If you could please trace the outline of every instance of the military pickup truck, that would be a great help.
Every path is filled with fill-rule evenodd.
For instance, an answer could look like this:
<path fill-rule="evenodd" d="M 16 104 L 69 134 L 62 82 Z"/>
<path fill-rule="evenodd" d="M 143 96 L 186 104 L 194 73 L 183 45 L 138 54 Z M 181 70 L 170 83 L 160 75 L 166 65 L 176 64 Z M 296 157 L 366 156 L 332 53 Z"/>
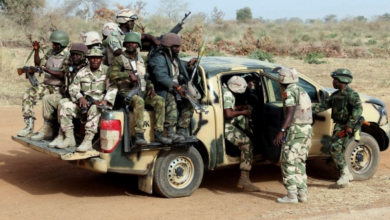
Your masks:
<path fill-rule="evenodd" d="M 138 186 L 140 190 L 150 194 L 156 192 L 165 197 L 181 197 L 190 195 L 199 187 L 205 171 L 234 166 L 238 169 L 240 151 L 224 139 L 223 95 L 221 86 L 233 75 L 239 75 L 255 83 L 255 89 L 242 97 L 237 98 L 238 102 L 245 102 L 253 107 L 252 118 L 252 132 L 251 139 L 254 144 L 254 161 L 258 164 L 272 163 L 279 164 L 281 157 L 281 148 L 273 145 L 272 141 L 281 127 L 284 117 L 282 100 L 283 88 L 278 80 L 278 73 L 274 70 L 281 65 L 246 58 L 230 57 L 204 57 L 197 72 L 194 82 L 201 94 L 200 102 L 209 113 L 199 112 L 194 114 L 189 132 L 198 138 L 198 142 L 185 143 L 168 146 L 164 146 L 153 142 L 153 129 L 150 129 L 154 119 L 150 109 L 144 117 L 145 138 L 152 144 L 140 148 L 132 147 L 129 134 L 133 126 L 132 113 L 127 114 L 125 109 L 104 110 L 101 117 L 99 134 L 94 139 L 94 151 L 87 154 L 73 153 L 75 148 L 63 149 L 47 148 L 49 141 L 33 141 L 27 138 L 12 136 L 13 140 L 33 149 L 69 162 L 79 167 L 102 173 L 113 172 L 134 175 L 138 175 Z M 389 126 L 385 104 L 376 98 L 360 95 L 363 105 L 363 115 L 370 125 L 362 125 L 360 142 L 352 140 L 347 144 L 345 155 L 347 159 L 349 168 L 355 180 L 365 180 L 371 178 L 377 170 L 380 160 L 380 152 L 386 150 L 389 145 Z M 333 125 L 329 110 L 314 116 L 313 127 L 314 134 L 308 159 L 325 159 L 330 157 L 327 148 L 332 133 Z M 299 85 L 307 91 L 314 105 L 329 96 L 333 90 L 322 87 L 304 75 L 300 74 Z M 82 125 L 79 129 L 75 129 L 75 134 L 82 139 Z M 189 61 L 190 57 L 183 60 Z"/>

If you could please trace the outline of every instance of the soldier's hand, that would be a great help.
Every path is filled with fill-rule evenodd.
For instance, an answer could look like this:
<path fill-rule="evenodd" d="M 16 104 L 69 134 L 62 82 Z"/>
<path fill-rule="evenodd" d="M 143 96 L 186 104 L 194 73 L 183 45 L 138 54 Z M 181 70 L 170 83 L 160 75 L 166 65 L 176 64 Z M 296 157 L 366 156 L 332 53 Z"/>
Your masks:
<path fill-rule="evenodd" d="M 247 109 L 243 110 L 242 111 L 243 115 L 247 116 L 248 117 L 252 116 L 251 115 L 251 110 Z"/>
<path fill-rule="evenodd" d="M 107 106 L 107 100 L 102 100 L 104 101 L 97 101 L 97 104 L 95 105 L 100 105 Z"/>
<path fill-rule="evenodd" d="M 197 61 L 197 58 L 193 58 L 188 62 L 187 63 L 187 67 L 189 67 L 194 66 Z"/>
<path fill-rule="evenodd" d="M 345 131 L 347 135 L 353 134 L 352 133 L 353 131 L 351 127 L 345 126 Z"/>
<path fill-rule="evenodd" d="M 155 97 L 156 95 L 156 93 L 154 89 L 149 89 L 147 93 L 147 97 L 148 95 L 151 99 Z"/>
<path fill-rule="evenodd" d="M 130 81 L 133 83 L 139 82 L 138 81 L 138 79 L 136 75 L 132 72 L 129 74 Z"/>
<path fill-rule="evenodd" d="M 283 144 L 283 139 L 284 133 L 280 131 L 276 137 L 273 142 L 275 145 L 280 146 Z"/>
<path fill-rule="evenodd" d="M 81 97 L 78 99 L 79 103 L 79 107 L 89 108 L 88 107 L 88 101 L 83 97 Z"/>
<path fill-rule="evenodd" d="M 33 41 L 32 44 L 34 50 L 39 50 L 40 46 L 40 43 L 37 41 Z"/>
<path fill-rule="evenodd" d="M 185 97 L 186 97 L 187 93 L 187 90 L 185 88 L 181 87 L 180 88 L 180 89 L 176 91 L 178 92 L 180 96 Z"/>

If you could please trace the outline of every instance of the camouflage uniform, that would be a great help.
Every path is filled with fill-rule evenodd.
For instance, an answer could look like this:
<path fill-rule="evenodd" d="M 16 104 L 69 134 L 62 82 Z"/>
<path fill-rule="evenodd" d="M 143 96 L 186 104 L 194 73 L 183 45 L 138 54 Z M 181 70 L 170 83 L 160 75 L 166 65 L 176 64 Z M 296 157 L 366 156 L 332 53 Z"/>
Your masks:
<path fill-rule="evenodd" d="M 251 169 L 253 154 L 253 145 L 251 141 L 247 135 L 243 131 L 246 127 L 246 118 L 242 115 L 234 118 L 230 120 L 225 119 L 225 138 L 230 142 L 236 146 L 241 150 L 240 169 L 244 171 L 250 171 Z M 234 110 L 235 104 L 235 98 L 232 92 L 228 89 L 226 85 L 222 86 L 223 95 L 224 109 L 229 109 L 229 108 Z"/>
<path fill-rule="evenodd" d="M 288 129 L 286 135 L 286 141 L 283 148 L 281 166 L 282 170 L 283 182 L 288 191 L 296 191 L 297 189 L 307 191 L 306 161 L 311 144 L 312 133 L 312 129 L 311 125 L 312 121 L 311 102 L 310 98 L 303 88 L 299 87 L 294 83 L 288 85 L 284 93 L 284 106 L 289 107 L 294 106 L 294 115 L 291 124 Z"/>
<path fill-rule="evenodd" d="M 347 85 L 344 90 L 339 90 L 335 92 L 328 98 L 323 102 L 314 106 L 313 106 L 312 110 L 314 114 L 324 111 L 332 107 L 332 119 L 334 120 L 335 124 L 331 141 L 330 146 L 330 153 L 333 159 L 333 160 L 340 170 L 343 170 L 346 166 L 346 162 L 344 154 L 345 150 L 345 145 L 348 141 L 350 137 L 347 135 L 341 138 L 334 142 L 332 142 L 336 135 L 347 126 L 352 128 L 360 117 L 363 110 L 361 101 L 359 95 L 352 89 Z"/>
<path fill-rule="evenodd" d="M 165 114 L 165 102 L 162 97 L 157 95 L 152 98 L 146 95 L 146 92 L 154 87 L 150 80 L 145 80 L 145 65 L 143 59 L 137 52 L 136 59 L 132 59 L 126 50 L 122 55 L 115 58 L 109 71 L 109 78 L 111 82 L 115 83 L 118 89 L 118 92 L 121 97 L 125 98 L 128 94 L 132 87 L 129 77 L 129 72 L 135 72 L 130 64 L 132 61 L 136 62 L 137 73 L 141 80 L 143 94 L 133 96 L 130 101 L 130 105 L 133 109 L 135 124 L 134 128 L 136 133 L 143 133 L 144 107 L 145 105 L 152 106 L 154 110 L 155 116 L 155 122 L 154 129 L 157 131 L 163 131 L 163 126 Z"/>
<path fill-rule="evenodd" d="M 60 89 L 61 83 L 57 86 L 45 82 L 41 83 L 36 87 L 32 87 L 26 90 L 26 91 L 23 96 L 22 104 L 22 108 L 23 116 L 26 117 L 34 117 L 34 114 L 33 107 L 37 100 L 42 99 L 45 95 L 52 94 L 58 94 L 60 93 Z M 54 57 L 55 59 L 60 60 L 65 60 L 68 55 L 68 51 L 66 47 L 64 50 L 63 50 L 58 54 L 57 54 L 52 50 L 48 51 L 45 55 L 41 62 L 41 63 L 45 63 L 45 66 L 50 68 L 52 66 L 47 66 L 47 60 Z M 50 74 L 46 73 L 45 73 L 45 78 Z M 58 81 L 63 81 L 59 79 L 58 79 Z"/>
<path fill-rule="evenodd" d="M 72 121 L 73 118 L 80 118 L 81 112 L 78 102 L 79 98 L 84 97 L 87 95 L 98 101 L 106 100 L 110 103 L 114 102 L 116 91 L 109 90 L 105 95 L 106 88 L 106 84 L 107 72 L 108 67 L 102 64 L 97 71 L 92 72 L 89 66 L 84 68 L 79 71 L 74 79 L 73 83 L 69 87 L 69 91 L 72 102 L 67 102 L 62 104 L 59 110 L 59 120 L 61 125 L 61 129 L 65 132 L 74 128 Z M 94 134 L 97 133 L 101 112 L 95 105 L 91 105 L 87 113 L 87 118 L 85 126 L 86 131 Z"/>
<path fill-rule="evenodd" d="M 122 48 L 123 43 L 125 35 L 125 33 L 118 28 L 118 29 L 112 32 L 107 38 L 104 43 L 104 45 L 108 45 L 106 47 L 107 57 L 107 61 L 109 66 L 112 64 L 115 58 L 114 53 L 116 50 L 121 49 L 124 51 L 125 49 Z M 129 33 L 132 32 L 131 30 Z"/>

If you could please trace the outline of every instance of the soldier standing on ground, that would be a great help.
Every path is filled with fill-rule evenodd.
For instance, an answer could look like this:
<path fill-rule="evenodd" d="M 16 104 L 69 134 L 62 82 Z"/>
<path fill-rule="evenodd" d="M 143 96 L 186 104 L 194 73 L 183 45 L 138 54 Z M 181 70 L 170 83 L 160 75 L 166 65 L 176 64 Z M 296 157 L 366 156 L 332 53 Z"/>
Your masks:
<path fill-rule="evenodd" d="M 135 125 L 134 127 L 136 136 L 135 144 L 140 145 L 144 145 L 148 144 L 144 137 L 144 130 L 143 126 L 144 118 L 144 109 L 145 105 L 153 106 L 155 119 L 154 130 L 154 141 L 163 143 L 164 144 L 171 144 L 173 140 L 163 137 L 163 127 L 165 116 L 165 100 L 160 96 L 156 95 L 153 85 L 149 80 L 145 79 L 145 65 L 141 55 L 136 51 L 141 45 L 141 40 L 139 35 L 135 33 L 127 33 L 125 36 L 123 45 L 126 49 L 123 54 L 115 58 L 109 70 L 109 77 L 110 81 L 116 84 L 120 96 L 124 99 L 127 97 L 131 90 L 136 88 L 139 78 L 142 85 L 142 98 L 137 93 L 130 99 L 129 103 L 133 110 Z"/>
<path fill-rule="evenodd" d="M 149 60 L 150 78 L 154 85 L 154 88 L 158 95 L 165 99 L 166 112 L 165 115 L 165 122 L 164 126 L 167 130 L 168 138 L 172 140 L 175 143 L 186 140 L 193 141 L 197 140 L 195 136 L 188 136 L 186 130 L 189 126 L 194 112 L 194 108 L 188 100 L 184 98 L 188 92 L 185 87 L 190 79 L 184 63 L 178 57 L 181 48 L 182 40 L 179 35 L 173 33 L 169 33 L 164 35 L 161 41 L 161 48 L 155 52 L 154 56 Z M 194 63 L 195 59 L 187 63 L 187 67 Z M 180 116 L 178 120 L 178 108 L 180 112 Z M 177 128 L 176 134 L 173 129 Z M 182 101 L 179 101 L 179 96 Z"/>
<path fill-rule="evenodd" d="M 101 114 L 101 110 L 97 106 L 101 105 L 106 106 L 114 102 L 116 92 L 108 90 L 106 94 L 107 66 L 101 64 L 103 55 L 100 49 L 96 48 L 92 48 L 88 53 L 87 57 L 89 65 L 78 72 L 73 82 L 69 87 L 69 91 L 72 102 L 67 102 L 62 104 L 59 110 L 59 119 L 61 127 L 65 135 L 64 141 L 56 145 L 57 148 L 64 148 L 77 146 L 76 144 L 73 132 L 74 126 L 72 122 L 73 118 L 80 118 L 81 114 L 81 108 L 87 108 L 85 128 L 85 136 L 83 141 L 76 151 L 81 152 L 85 152 L 92 149 L 92 140 L 97 132 Z M 94 101 L 93 103 L 89 104 L 87 100 L 87 96 L 91 97 Z"/>
<path fill-rule="evenodd" d="M 357 93 L 347 85 L 352 82 L 353 78 L 352 73 L 347 69 L 340 68 L 332 72 L 330 76 L 333 78 L 333 87 L 338 90 L 330 95 L 331 96 L 317 105 L 313 106 L 312 110 L 314 114 L 324 111 L 332 107 L 332 114 L 331 116 L 335 124 L 329 149 L 333 160 L 340 172 L 340 177 L 334 186 L 338 188 L 347 186 L 353 179 L 353 177 L 348 168 L 345 158 L 345 148 L 352 134 L 352 129 L 360 117 L 363 110 L 361 101 L 358 93 Z M 335 137 L 343 130 L 345 130 L 346 136 L 339 138 Z"/>
<path fill-rule="evenodd" d="M 279 71 L 279 77 L 280 83 L 284 86 L 285 90 L 283 94 L 283 99 L 285 110 L 285 120 L 280 130 L 273 143 L 283 147 L 282 152 L 282 157 L 281 166 L 284 186 L 285 186 L 288 192 L 286 196 L 277 199 L 278 202 L 283 203 L 290 203 L 307 202 L 307 185 L 306 162 L 311 145 L 312 133 L 312 118 L 311 101 L 309 96 L 305 90 L 296 84 L 299 80 L 298 72 L 293 68 L 283 68 Z"/>
<path fill-rule="evenodd" d="M 34 56 L 34 63 L 36 67 L 40 67 L 43 62 L 45 67 L 41 67 L 45 74 L 43 83 L 41 83 L 36 87 L 31 87 L 24 93 L 22 103 L 22 109 L 24 120 L 26 124 L 26 127 L 18 132 L 18 136 L 24 137 L 29 136 L 33 133 L 34 129 L 34 111 L 33 107 L 37 100 L 42 99 L 43 96 L 50 94 L 59 94 L 61 86 L 63 86 L 64 82 L 64 73 L 61 69 L 64 61 L 68 55 L 68 50 L 66 49 L 69 43 L 69 39 L 68 35 L 63 31 L 57 30 L 52 32 L 50 36 L 50 40 L 52 43 L 52 49 L 48 51 L 45 55 L 44 59 L 41 60 L 39 54 L 40 44 L 36 41 L 33 42 Z M 53 125 L 48 121 L 44 121 L 44 127 L 46 126 L 50 127 Z"/>
<path fill-rule="evenodd" d="M 252 165 L 253 153 L 253 144 L 249 137 L 243 132 L 247 127 L 248 119 L 251 115 L 250 106 L 247 105 L 243 106 L 236 106 L 234 94 L 242 94 L 246 91 L 247 85 L 246 80 L 239 76 L 233 76 L 227 81 L 227 87 L 225 83 L 222 87 L 223 97 L 223 101 L 225 124 L 224 122 L 225 128 L 225 139 L 239 148 L 241 152 L 240 163 L 240 167 L 241 173 L 239 181 L 236 187 L 244 189 L 248 191 L 260 191 L 260 188 L 252 184 L 249 178 L 249 173 L 251 169 Z"/>

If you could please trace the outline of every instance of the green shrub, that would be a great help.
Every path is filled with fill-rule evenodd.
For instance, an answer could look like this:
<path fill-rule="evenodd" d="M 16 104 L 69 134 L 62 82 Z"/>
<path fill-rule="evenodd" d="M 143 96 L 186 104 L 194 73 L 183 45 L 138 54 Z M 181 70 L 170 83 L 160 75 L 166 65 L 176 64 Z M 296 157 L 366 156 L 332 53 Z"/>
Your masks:
<path fill-rule="evenodd" d="M 214 44 L 216 44 L 223 39 L 222 38 L 222 37 L 218 35 L 219 36 L 216 36 L 214 40 Z"/>
<path fill-rule="evenodd" d="M 335 38 L 339 35 L 336 33 L 332 33 L 325 36 L 327 38 Z"/>
<path fill-rule="evenodd" d="M 306 35 L 302 35 L 301 40 L 302 38 L 302 41 L 306 42 L 310 41 L 311 37 L 309 35 L 305 34 Z"/>
<path fill-rule="evenodd" d="M 367 43 L 366 41 L 366 45 L 376 45 L 377 43 L 378 42 L 374 39 L 370 39 Z"/>
<path fill-rule="evenodd" d="M 325 61 L 317 60 L 322 58 L 324 57 L 323 54 L 314 52 L 309 52 L 311 53 L 308 53 L 304 59 L 305 64 L 306 63 L 313 64 L 322 64 L 327 62 Z"/>
<path fill-rule="evenodd" d="M 206 50 L 205 55 L 206 56 L 225 56 L 225 54 L 217 51 L 218 50 Z"/>
<path fill-rule="evenodd" d="M 262 61 L 275 62 L 274 58 L 273 58 L 272 54 L 271 54 L 267 52 L 265 52 L 259 49 L 257 49 L 255 50 L 249 54 L 249 58 L 261 60 Z"/>

